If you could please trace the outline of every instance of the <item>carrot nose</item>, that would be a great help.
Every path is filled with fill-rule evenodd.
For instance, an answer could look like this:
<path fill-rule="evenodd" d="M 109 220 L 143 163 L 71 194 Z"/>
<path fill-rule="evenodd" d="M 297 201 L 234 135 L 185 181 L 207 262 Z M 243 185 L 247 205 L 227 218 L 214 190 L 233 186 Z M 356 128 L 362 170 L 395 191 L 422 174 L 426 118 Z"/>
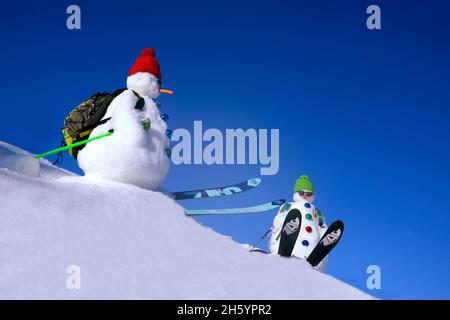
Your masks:
<path fill-rule="evenodd" d="M 171 90 L 163 89 L 158 90 L 162 93 L 165 93 L 171 95 L 175 93 Z"/>

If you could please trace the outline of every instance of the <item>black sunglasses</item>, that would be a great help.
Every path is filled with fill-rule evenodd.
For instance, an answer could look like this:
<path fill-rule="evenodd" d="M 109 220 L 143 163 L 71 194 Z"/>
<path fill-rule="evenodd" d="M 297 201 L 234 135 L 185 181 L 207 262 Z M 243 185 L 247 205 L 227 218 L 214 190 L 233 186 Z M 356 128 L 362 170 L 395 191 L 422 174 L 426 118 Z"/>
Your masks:
<path fill-rule="evenodd" d="M 160 78 L 154 77 L 150 77 L 155 81 L 156 81 L 160 89 L 161 87 L 162 89 L 163 85 L 162 80 L 158 79 Z"/>
<path fill-rule="evenodd" d="M 312 192 L 302 191 L 297 192 L 301 195 L 299 196 L 303 196 L 305 194 L 309 197 L 311 197 L 314 193 Z"/>

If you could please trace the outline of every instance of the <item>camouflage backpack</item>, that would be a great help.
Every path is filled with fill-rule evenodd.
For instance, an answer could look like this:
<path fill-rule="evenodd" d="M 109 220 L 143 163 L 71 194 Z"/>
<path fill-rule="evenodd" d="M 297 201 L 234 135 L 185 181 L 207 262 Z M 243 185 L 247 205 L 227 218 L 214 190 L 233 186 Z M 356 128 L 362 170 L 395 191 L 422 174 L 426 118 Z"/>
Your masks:
<path fill-rule="evenodd" d="M 102 119 L 113 99 L 127 89 L 119 89 L 112 93 L 97 93 L 93 95 L 70 112 L 64 121 L 64 125 L 62 129 L 64 140 L 66 145 L 70 145 L 87 139 L 92 131 L 94 129 L 99 125 L 106 123 L 110 118 Z M 69 149 L 69 154 L 76 159 L 79 151 L 83 149 L 85 144 Z M 141 97 L 135 92 L 134 92 L 138 99 L 135 108 L 142 109 L 145 103 L 142 97 Z"/>

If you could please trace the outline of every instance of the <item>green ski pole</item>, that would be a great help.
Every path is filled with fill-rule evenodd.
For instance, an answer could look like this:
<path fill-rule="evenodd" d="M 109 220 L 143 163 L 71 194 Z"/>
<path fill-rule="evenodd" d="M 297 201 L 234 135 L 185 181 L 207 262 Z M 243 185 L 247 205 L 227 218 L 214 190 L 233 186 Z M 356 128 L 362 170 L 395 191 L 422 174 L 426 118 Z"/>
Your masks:
<path fill-rule="evenodd" d="M 113 134 L 113 131 L 107 133 L 90 138 L 86 140 L 82 141 L 66 146 L 55 149 L 41 154 L 35 155 L 34 158 L 38 159 L 53 154 L 58 153 L 58 152 L 73 148 L 81 145 L 86 144 L 94 140 L 100 139 L 111 135 Z"/>

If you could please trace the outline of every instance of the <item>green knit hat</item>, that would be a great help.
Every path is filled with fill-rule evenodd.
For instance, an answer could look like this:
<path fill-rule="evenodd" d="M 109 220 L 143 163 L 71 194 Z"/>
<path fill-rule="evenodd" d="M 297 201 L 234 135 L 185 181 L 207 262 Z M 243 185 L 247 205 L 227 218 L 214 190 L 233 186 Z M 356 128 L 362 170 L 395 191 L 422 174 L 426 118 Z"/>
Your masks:
<path fill-rule="evenodd" d="M 298 192 L 304 190 L 311 191 L 309 192 L 314 192 L 314 189 L 312 183 L 307 175 L 301 175 L 300 178 L 297 179 L 294 188 L 294 192 Z"/>

